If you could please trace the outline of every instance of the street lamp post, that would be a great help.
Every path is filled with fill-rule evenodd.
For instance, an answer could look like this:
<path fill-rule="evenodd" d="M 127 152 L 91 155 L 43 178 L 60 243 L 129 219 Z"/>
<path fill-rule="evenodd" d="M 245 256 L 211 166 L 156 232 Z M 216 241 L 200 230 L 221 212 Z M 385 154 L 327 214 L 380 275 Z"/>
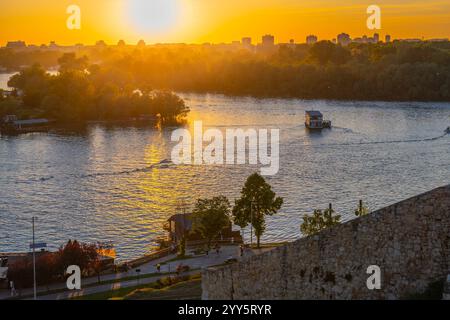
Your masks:
<path fill-rule="evenodd" d="M 250 211 L 251 217 L 251 243 L 250 248 L 254 247 L 253 246 L 253 201 L 251 201 Z"/>
<path fill-rule="evenodd" d="M 140 276 L 141 268 L 140 270 L 139 268 L 135 270 L 137 274 L 137 285 L 139 285 Z"/>
<path fill-rule="evenodd" d="M 36 277 L 36 267 L 35 248 L 35 218 L 33 215 L 32 220 L 32 241 L 33 259 L 33 274 L 34 292 L 34 300 L 37 300 L 37 296 Z"/>

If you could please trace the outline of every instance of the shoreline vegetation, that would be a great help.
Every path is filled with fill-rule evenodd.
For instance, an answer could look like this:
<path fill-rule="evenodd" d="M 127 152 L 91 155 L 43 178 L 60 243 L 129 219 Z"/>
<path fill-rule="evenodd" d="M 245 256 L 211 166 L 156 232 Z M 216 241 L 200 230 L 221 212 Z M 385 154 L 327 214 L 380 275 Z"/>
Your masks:
<path fill-rule="evenodd" d="M 42 49 L 21 52 L 6 48 L 0 48 L 0 66 L 8 70 L 18 70 L 23 65 L 42 64 L 46 69 L 58 67 L 65 76 L 60 76 L 60 87 L 55 89 L 58 94 L 67 100 L 69 93 L 63 91 L 72 81 L 79 82 L 72 91 L 79 92 L 87 85 L 90 89 L 84 92 L 94 94 L 97 98 L 82 116 L 97 117 L 114 117 L 120 107 L 103 110 L 102 104 L 115 97 L 129 100 L 133 106 L 145 104 L 145 98 L 138 99 L 131 94 L 139 92 L 145 97 L 151 92 L 168 92 L 216 93 L 232 96 L 248 96 L 260 98 L 284 98 L 381 101 L 450 101 L 450 42 L 425 42 L 415 43 L 401 42 L 370 44 L 352 43 L 347 46 L 337 45 L 329 41 L 321 41 L 311 45 L 303 44 L 274 46 L 265 50 L 254 50 L 254 48 L 204 45 L 108 46 L 99 46 L 74 48 L 71 54 L 57 49 L 49 51 Z M 10 82 L 12 87 L 23 90 L 24 83 L 17 79 Z M 32 91 L 24 101 L 26 105 L 33 104 L 32 94 L 36 98 L 40 95 Z M 182 107 L 167 117 L 183 116 L 184 112 Z M 54 103 L 56 98 L 52 96 L 41 103 L 45 106 Z M 178 104 L 171 96 L 164 96 L 162 100 Z M 159 101 L 155 104 L 167 106 L 165 102 Z M 84 71 L 88 71 L 83 77 L 79 74 Z"/>
<path fill-rule="evenodd" d="M 174 125 L 184 123 L 186 117 L 190 110 L 185 101 L 171 91 L 165 90 L 154 90 L 145 86 L 141 87 L 133 86 L 131 79 L 118 79 L 103 67 L 95 64 L 90 64 L 85 56 L 78 59 L 74 53 L 65 53 L 58 61 L 60 67 L 58 75 L 50 75 L 40 64 L 35 64 L 22 70 L 8 81 L 8 86 L 14 90 L 6 95 L 0 91 L 0 118 L 9 115 L 16 115 L 19 119 L 42 118 L 49 119 L 53 122 L 64 125 L 81 124 L 86 124 L 90 122 L 118 123 L 122 122 L 153 123 L 160 125 Z"/>

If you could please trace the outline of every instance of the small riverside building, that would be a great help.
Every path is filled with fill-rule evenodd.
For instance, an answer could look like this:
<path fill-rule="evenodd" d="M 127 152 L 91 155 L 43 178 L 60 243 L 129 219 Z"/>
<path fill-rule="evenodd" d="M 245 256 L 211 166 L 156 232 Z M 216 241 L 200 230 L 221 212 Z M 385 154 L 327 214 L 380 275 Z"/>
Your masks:
<path fill-rule="evenodd" d="M 50 121 L 47 119 L 38 119 L 18 120 L 16 115 L 6 115 L 3 120 L 0 128 L 2 133 L 9 133 L 14 134 L 21 133 L 36 132 L 47 131 L 50 125 Z"/>
<path fill-rule="evenodd" d="M 169 233 L 169 240 L 173 243 L 179 243 L 182 239 L 185 234 L 186 236 L 186 240 L 189 245 L 189 242 L 195 242 L 203 240 L 202 236 L 197 232 L 192 232 L 192 214 L 188 213 L 186 214 L 176 214 L 172 216 L 168 219 L 168 224 L 166 225 L 166 229 Z M 238 243 L 242 242 L 242 237 L 240 231 L 236 231 L 232 230 L 232 224 L 230 221 L 230 224 L 222 230 L 221 234 L 217 240 L 229 241 L 231 242 Z"/>

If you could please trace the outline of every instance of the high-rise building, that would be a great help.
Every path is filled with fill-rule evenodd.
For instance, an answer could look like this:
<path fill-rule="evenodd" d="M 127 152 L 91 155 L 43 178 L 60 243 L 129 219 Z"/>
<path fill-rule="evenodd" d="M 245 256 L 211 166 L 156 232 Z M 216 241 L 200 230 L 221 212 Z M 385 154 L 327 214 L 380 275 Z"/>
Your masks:
<path fill-rule="evenodd" d="M 399 41 L 403 42 L 414 43 L 418 43 L 422 42 L 422 39 L 416 38 L 408 38 L 406 39 L 399 39 Z"/>
<path fill-rule="evenodd" d="M 317 36 L 313 35 L 308 35 L 306 38 L 306 43 L 309 44 L 313 44 L 317 42 L 318 40 Z"/>
<path fill-rule="evenodd" d="M 379 41 L 379 34 L 378 33 L 374 33 L 373 39 L 374 43 L 378 43 Z"/>
<path fill-rule="evenodd" d="M 447 38 L 431 38 L 433 39 L 429 39 L 426 41 L 431 42 L 449 42 L 449 39 Z"/>
<path fill-rule="evenodd" d="M 346 46 L 351 43 L 351 39 L 349 35 L 345 33 L 342 33 L 337 36 L 337 43 L 343 46 Z"/>
<path fill-rule="evenodd" d="M 8 48 L 24 48 L 26 47 L 26 43 L 23 41 L 9 41 L 6 46 Z"/>
<path fill-rule="evenodd" d="M 243 37 L 241 41 L 242 41 L 242 45 L 247 46 L 251 46 L 252 44 L 252 38 L 250 37 Z"/>
<path fill-rule="evenodd" d="M 99 47 L 103 47 L 107 46 L 104 40 L 100 40 L 96 42 L 96 46 Z"/>
<path fill-rule="evenodd" d="M 274 44 L 274 36 L 269 34 L 267 34 L 262 37 L 262 45 L 265 47 L 273 46 Z"/>
<path fill-rule="evenodd" d="M 390 43 L 391 41 L 391 36 L 390 35 L 386 35 L 385 37 L 385 41 L 386 43 Z"/>

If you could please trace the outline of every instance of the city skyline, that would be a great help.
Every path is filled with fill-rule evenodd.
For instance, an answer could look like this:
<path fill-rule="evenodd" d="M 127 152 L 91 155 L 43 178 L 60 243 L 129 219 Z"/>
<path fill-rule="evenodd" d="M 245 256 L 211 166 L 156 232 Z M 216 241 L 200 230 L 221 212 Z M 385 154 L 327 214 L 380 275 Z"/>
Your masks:
<path fill-rule="evenodd" d="M 367 15 L 366 10 L 371 3 L 352 0 L 348 0 L 343 3 L 327 0 L 295 2 L 290 0 L 237 1 L 231 0 L 225 3 L 215 0 L 200 2 L 189 0 L 155 0 L 150 3 L 142 0 L 116 0 L 112 1 L 100 0 L 94 3 L 86 0 L 79 0 L 74 3 L 81 8 L 81 30 L 69 30 L 66 26 L 66 21 L 69 16 L 66 12 L 68 4 L 52 0 L 41 1 L 38 5 L 30 0 L 19 0 L 12 3 L 2 4 L 0 15 L 0 44 L 4 45 L 8 41 L 19 40 L 38 45 L 52 40 L 62 45 L 72 45 L 76 43 L 91 44 L 103 39 L 107 44 L 114 44 L 122 38 L 128 43 L 136 43 L 143 38 L 148 44 L 161 43 L 228 43 L 247 37 L 258 40 L 262 34 L 275 34 L 277 43 L 289 43 L 290 39 L 302 43 L 308 35 L 314 34 L 320 39 L 334 39 L 338 29 L 356 35 L 379 33 L 395 35 L 396 38 L 450 38 L 450 3 L 435 1 L 424 3 L 414 0 L 378 1 L 377 5 L 381 8 L 381 30 L 368 30 L 366 24 Z"/>
<path fill-rule="evenodd" d="M 108 43 L 101 39 L 91 43 L 60 44 L 52 40 L 46 43 L 39 44 L 35 43 L 28 43 L 22 40 L 10 40 L 0 47 L 22 48 L 25 47 L 60 47 L 105 46 L 113 46 L 168 45 L 236 45 L 251 46 L 262 45 L 305 44 L 312 44 L 321 41 L 330 41 L 339 44 L 346 45 L 350 43 L 388 43 L 398 41 L 406 41 L 410 42 L 429 41 L 435 42 L 450 41 L 449 38 L 431 38 L 427 39 L 423 38 L 397 38 L 388 33 L 384 34 L 374 32 L 372 37 L 369 33 L 361 35 L 357 35 L 353 37 L 349 34 L 343 32 L 330 39 L 322 39 L 314 34 L 309 34 L 303 40 L 297 41 L 291 38 L 286 42 L 279 42 L 275 35 L 269 33 L 261 36 L 255 39 L 251 37 L 244 36 L 239 39 L 233 40 L 230 42 L 220 42 L 214 43 L 210 42 L 200 43 L 172 43 L 168 42 L 152 43 L 147 43 L 145 39 L 140 39 L 135 43 L 128 42 L 126 39 L 120 39 L 114 43 Z"/>

